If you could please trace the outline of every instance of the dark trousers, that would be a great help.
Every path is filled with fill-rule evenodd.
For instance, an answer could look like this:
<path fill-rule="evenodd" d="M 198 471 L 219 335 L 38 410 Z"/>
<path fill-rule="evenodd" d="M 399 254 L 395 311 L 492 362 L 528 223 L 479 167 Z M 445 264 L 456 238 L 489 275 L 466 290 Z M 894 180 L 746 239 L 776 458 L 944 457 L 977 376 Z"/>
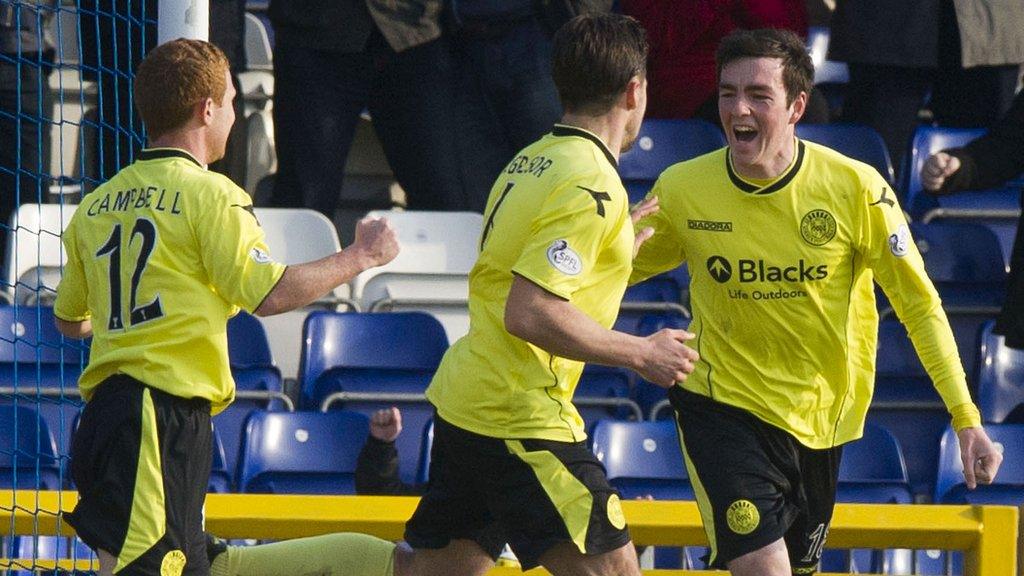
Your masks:
<path fill-rule="evenodd" d="M 278 36 L 274 57 L 275 94 L 273 111 L 278 164 L 271 205 L 285 207 L 309 207 L 332 218 L 338 206 L 345 164 L 360 113 L 368 108 L 388 162 L 406 193 L 410 210 L 460 210 L 464 204 L 453 118 L 453 56 L 444 38 L 396 54 L 376 31 L 362 53 L 323 51 L 290 45 L 283 36 Z"/>
<path fill-rule="evenodd" d="M 498 175 L 518 151 L 546 134 L 560 118 L 562 110 L 551 74 L 551 42 L 539 23 L 531 17 L 512 24 L 495 24 L 495 30 L 489 32 L 484 24 L 475 31 L 463 29 L 455 39 L 459 61 L 459 72 L 457 96 L 460 132 L 460 149 L 469 209 L 483 213 L 490 190 Z"/>

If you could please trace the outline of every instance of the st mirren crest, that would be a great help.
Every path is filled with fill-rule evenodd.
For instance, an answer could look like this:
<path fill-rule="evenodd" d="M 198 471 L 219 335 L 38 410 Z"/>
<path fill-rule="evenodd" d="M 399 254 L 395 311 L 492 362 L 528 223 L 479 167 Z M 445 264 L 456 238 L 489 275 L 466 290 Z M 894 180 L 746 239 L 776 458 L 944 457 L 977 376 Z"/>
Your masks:
<path fill-rule="evenodd" d="M 820 209 L 809 211 L 803 218 L 800 227 L 801 236 L 808 243 L 814 246 L 821 246 L 827 243 L 834 238 L 837 230 L 837 226 L 836 221 L 832 214 L 827 211 Z"/>

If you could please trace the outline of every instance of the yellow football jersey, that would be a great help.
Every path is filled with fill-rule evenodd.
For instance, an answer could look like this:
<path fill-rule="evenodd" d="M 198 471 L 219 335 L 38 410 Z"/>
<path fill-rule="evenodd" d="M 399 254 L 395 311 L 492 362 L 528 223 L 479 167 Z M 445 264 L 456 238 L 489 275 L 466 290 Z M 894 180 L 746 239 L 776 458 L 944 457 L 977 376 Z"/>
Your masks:
<path fill-rule="evenodd" d="M 878 318 L 873 283 L 879 282 L 904 324 L 948 409 L 970 407 L 973 425 L 978 423 L 952 333 L 895 195 L 883 178 L 872 168 L 819 145 L 798 140 L 794 162 L 781 176 L 766 182 L 746 181 L 732 169 L 727 148 L 671 167 L 663 173 L 650 193 L 659 197 L 660 211 L 638 225 L 655 227 L 655 235 L 640 248 L 631 279 L 634 283 L 688 261 L 691 278 L 692 330 L 701 359 L 682 387 L 749 411 L 766 422 L 788 431 L 809 448 L 823 449 L 859 438 L 873 391 Z"/>
<path fill-rule="evenodd" d="M 498 178 L 488 200 L 479 258 L 470 275 L 470 331 L 448 350 L 426 394 L 442 418 L 461 428 L 491 437 L 579 441 L 585 438 L 582 421 L 571 400 L 584 363 L 553 355 L 508 333 L 504 327 L 505 302 L 515 273 L 571 303 L 606 328 L 612 326 L 630 273 L 634 234 L 628 211 L 628 198 L 616 171 L 616 160 L 599 137 L 579 128 L 557 125 L 550 134 L 521 151 Z"/>
<path fill-rule="evenodd" d="M 281 277 L 285 267 L 271 259 L 248 195 L 224 176 L 208 171 L 187 152 L 175 149 L 147 149 L 139 155 L 139 159 L 84 198 L 62 237 L 68 259 L 57 293 L 54 315 L 68 321 L 92 320 L 93 336 L 89 362 L 78 384 L 87 401 L 98 384 L 115 373 L 126 374 L 150 386 L 183 398 L 201 397 L 210 400 L 215 414 L 234 398 L 234 383 L 228 365 L 226 320 L 240 309 L 255 310 Z"/>

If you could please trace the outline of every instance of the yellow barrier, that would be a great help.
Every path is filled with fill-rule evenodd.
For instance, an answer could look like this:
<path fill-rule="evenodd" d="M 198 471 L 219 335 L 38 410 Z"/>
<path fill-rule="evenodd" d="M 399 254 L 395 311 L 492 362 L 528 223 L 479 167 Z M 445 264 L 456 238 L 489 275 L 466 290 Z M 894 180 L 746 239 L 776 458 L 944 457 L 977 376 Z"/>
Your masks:
<path fill-rule="evenodd" d="M 1017 565 L 1018 531 L 1018 508 L 1004 506 L 957 506 L 837 504 L 828 539 L 828 546 L 835 548 L 899 548 L 964 550 L 965 554 L 965 575 L 970 576 L 1014 576 Z M 224 538 L 283 539 L 343 531 L 361 532 L 392 540 L 401 539 L 404 524 L 416 506 L 417 497 L 326 496 L 210 494 L 206 503 L 207 529 Z M 635 543 L 646 545 L 696 545 L 707 544 L 695 502 L 624 501 L 622 505 Z M 58 534 L 57 510 L 71 510 L 78 497 L 75 492 L 0 491 L 0 525 L 13 526 L 13 534 Z M 519 570 L 495 569 L 492 576 L 520 574 Z M 60 534 L 71 535 L 74 530 L 61 522 Z M 685 574 L 680 571 L 651 571 L 650 574 Z"/>

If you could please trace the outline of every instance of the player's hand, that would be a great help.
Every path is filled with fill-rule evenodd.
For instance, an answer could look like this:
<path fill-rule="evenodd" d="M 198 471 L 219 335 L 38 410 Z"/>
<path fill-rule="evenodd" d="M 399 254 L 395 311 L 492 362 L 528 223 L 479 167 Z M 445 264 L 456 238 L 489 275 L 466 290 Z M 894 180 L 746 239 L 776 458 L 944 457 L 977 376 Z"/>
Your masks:
<path fill-rule="evenodd" d="M 684 330 L 665 328 L 647 337 L 647 350 L 642 364 L 636 371 L 646 380 L 667 389 L 677 382 L 685 381 L 687 377 L 694 370 L 694 364 L 699 358 L 697 352 L 685 344 L 696 336 Z"/>
<path fill-rule="evenodd" d="M 939 152 L 932 155 L 926 160 L 921 172 L 922 185 L 927 191 L 936 192 L 941 188 L 947 178 L 960 169 L 961 165 L 960 159 L 943 152 Z"/>
<path fill-rule="evenodd" d="M 400 250 L 396 232 L 387 219 L 378 217 L 365 217 L 357 223 L 354 241 L 351 248 L 360 252 L 363 258 L 367 268 L 386 264 L 395 258 Z"/>
<path fill-rule="evenodd" d="M 374 412 L 370 421 L 370 435 L 379 440 L 385 442 L 393 442 L 400 435 L 402 428 L 401 413 L 397 407 L 393 407 L 386 409 L 381 409 Z"/>
<path fill-rule="evenodd" d="M 992 442 L 983 428 L 979 426 L 964 429 L 957 433 L 960 447 L 961 459 L 963 464 L 965 481 L 968 489 L 973 490 L 979 484 L 991 484 L 994 480 L 1003 459 L 1003 456 Z"/>
<path fill-rule="evenodd" d="M 649 215 L 656 213 L 660 208 L 658 204 L 659 200 L 657 196 L 651 196 L 633 206 L 630 212 L 630 216 L 634 227 L 644 218 Z M 651 227 L 646 227 L 636 232 L 633 253 L 634 258 L 636 256 L 642 244 L 654 234 L 654 229 Z"/>

